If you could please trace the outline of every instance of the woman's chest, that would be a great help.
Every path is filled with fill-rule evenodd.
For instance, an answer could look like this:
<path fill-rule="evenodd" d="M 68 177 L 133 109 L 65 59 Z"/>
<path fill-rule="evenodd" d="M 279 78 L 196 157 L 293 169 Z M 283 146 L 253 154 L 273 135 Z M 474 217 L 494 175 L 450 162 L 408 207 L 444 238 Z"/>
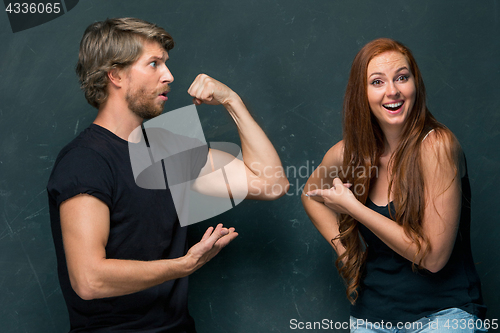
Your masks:
<path fill-rule="evenodd" d="M 378 165 L 376 171 L 375 177 L 372 181 L 370 186 L 369 197 L 372 202 L 378 206 L 385 206 L 394 199 L 392 193 L 388 194 L 390 174 L 388 168 L 389 157 L 381 157 Z"/>

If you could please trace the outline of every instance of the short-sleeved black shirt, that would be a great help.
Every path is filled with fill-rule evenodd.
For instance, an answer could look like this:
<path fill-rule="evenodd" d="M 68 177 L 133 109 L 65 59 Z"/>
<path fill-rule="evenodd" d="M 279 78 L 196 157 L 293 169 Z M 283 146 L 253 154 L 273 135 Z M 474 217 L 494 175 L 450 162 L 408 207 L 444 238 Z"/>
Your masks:
<path fill-rule="evenodd" d="M 102 127 L 93 124 L 59 152 L 47 187 L 52 231 L 57 257 L 59 281 L 68 308 L 72 332 L 194 332 L 194 322 L 188 313 L 187 302 L 188 278 L 183 278 L 167 282 L 143 291 L 123 296 L 91 300 L 83 300 L 75 293 L 70 284 L 63 246 L 60 221 L 59 206 L 62 202 L 78 194 L 85 193 L 94 196 L 104 202 L 110 209 L 110 229 L 106 252 L 106 258 L 121 259 L 142 260 L 146 261 L 182 257 L 187 251 L 186 227 L 180 227 L 168 184 L 166 190 L 152 190 L 139 187 L 135 183 L 129 155 L 129 143 Z M 194 180 L 207 160 L 207 145 L 191 150 L 185 166 L 191 172 Z"/>

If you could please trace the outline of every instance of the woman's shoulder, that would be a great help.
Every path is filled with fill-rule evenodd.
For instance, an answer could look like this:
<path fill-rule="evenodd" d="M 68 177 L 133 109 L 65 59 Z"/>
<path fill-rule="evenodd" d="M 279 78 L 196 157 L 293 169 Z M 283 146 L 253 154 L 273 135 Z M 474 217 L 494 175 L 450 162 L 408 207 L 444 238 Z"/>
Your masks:
<path fill-rule="evenodd" d="M 422 154 L 426 155 L 430 154 L 434 155 L 444 153 L 456 153 L 462 150 L 457 139 L 453 133 L 449 129 L 445 128 L 437 128 L 429 130 L 422 140 Z"/>
<path fill-rule="evenodd" d="M 327 151 L 323 159 L 322 164 L 328 166 L 341 166 L 343 161 L 344 148 L 344 144 L 343 140 L 342 140 L 338 142 Z"/>
<path fill-rule="evenodd" d="M 420 152 L 423 165 L 439 165 L 443 166 L 448 165 L 452 167 L 461 169 L 461 165 L 463 160 L 463 153 L 459 142 L 453 133 L 448 128 L 437 128 L 429 131 L 423 138 Z"/>

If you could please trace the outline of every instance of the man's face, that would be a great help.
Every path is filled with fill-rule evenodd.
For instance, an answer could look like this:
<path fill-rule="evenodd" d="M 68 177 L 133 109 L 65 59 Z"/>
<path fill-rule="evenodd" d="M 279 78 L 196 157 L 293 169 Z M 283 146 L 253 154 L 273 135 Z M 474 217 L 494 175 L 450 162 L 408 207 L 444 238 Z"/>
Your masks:
<path fill-rule="evenodd" d="M 173 82 L 174 78 L 167 67 L 165 63 L 168 59 L 168 54 L 159 43 L 150 41 L 144 41 L 143 46 L 143 52 L 139 58 L 135 63 L 125 70 L 125 78 L 127 82 L 125 98 L 129 109 L 135 114 L 143 119 L 151 119 L 161 114 L 163 110 L 165 102 L 168 99 L 167 94 L 170 90 L 169 83 Z"/>

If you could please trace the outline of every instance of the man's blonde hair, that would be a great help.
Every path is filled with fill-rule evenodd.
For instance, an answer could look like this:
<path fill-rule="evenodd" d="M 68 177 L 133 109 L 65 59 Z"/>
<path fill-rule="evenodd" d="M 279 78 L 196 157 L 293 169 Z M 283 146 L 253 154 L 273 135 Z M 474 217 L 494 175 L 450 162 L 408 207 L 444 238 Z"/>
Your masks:
<path fill-rule="evenodd" d="M 145 40 L 158 42 L 166 51 L 170 51 L 174 46 L 174 42 L 171 36 L 162 28 L 154 24 L 135 18 L 115 18 L 91 24 L 86 30 L 81 41 L 78 62 L 76 68 L 76 72 L 88 103 L 97 108 L 106 101 L 108 96 L 107 87 L 109 81 L 108 72 L 115 68 L 123 69 L 134 63 L 142 55 L 143 44 Z"/>

